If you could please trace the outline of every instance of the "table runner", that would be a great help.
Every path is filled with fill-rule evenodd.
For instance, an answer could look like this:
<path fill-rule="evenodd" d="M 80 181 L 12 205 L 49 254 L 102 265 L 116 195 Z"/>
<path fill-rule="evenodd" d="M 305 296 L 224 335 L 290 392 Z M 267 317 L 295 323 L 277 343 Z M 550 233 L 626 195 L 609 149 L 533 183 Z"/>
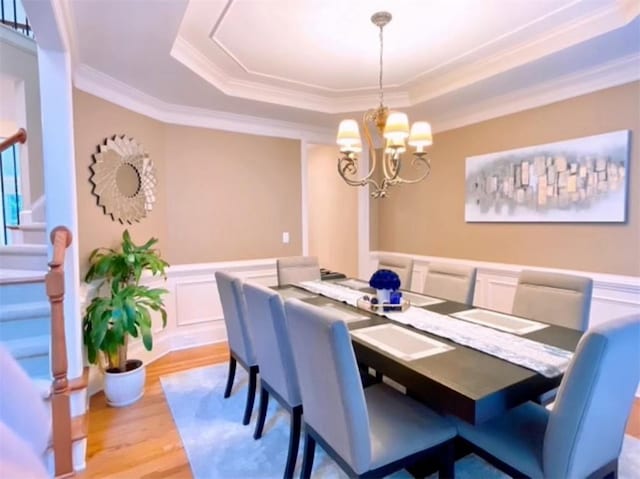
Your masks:
<path fill-rule="evenodd" d="M 546 377 L 554 377 L 563 373 L 566 369 L 573 354 L 563 349 L 536 341 L 457 319 L 420 308 L 410 307 L 406 311 L 384 313 L 385 317 L 403 324 L 412 326 L 423 331 L 439 336 L 538 372 Z M 306 281 L 298 284 L 303 288 L 313 292 L 357 307 L 357 302 L 364 294 L 358 291 L 338 285 L 316 281 Z"/>

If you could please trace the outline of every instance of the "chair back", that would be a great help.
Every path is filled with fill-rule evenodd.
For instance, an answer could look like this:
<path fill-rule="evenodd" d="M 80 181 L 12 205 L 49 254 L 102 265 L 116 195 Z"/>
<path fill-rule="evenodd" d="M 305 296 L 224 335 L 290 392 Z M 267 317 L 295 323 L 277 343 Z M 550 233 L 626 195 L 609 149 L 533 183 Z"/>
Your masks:
<path fill-rule="evenodd" d="M 286 327 L 284 305 L 281 296 L 276 292 L 258 284 L 244 283 L 243 288 L 248 310 L 247 322 L 258 362 L 261 378 L 265 382 L 292 407 L 300 405 L 301 400 L 291 345 Z"/>
<path fill-rule="evenodd" d="M 356 472 L 370 470 L 371 450 L 368 413 L 349 332 L 345 323 L 327 310 L 293 299 L 285 301 L 287 327 L 291 338 L 296 368 L 301 391 L 305 423 L 315 430 L 351 467 Z"/>
<path fill-rule="evenodd" d="M 242 283 L 240 278 L 234 275 L 218 270 L 215 274 L 216 282 L 222 306 L 225 324 L 227 332 L 229 347 L 237 357 L 249 367 L 257 364 L 257 363 L 251 339 L 246 323 L 246 305 L 242 289 Z"/>
<path fill-rule="evenodd" d="M 516 290 L 512 312 L 515 315 L 577 330 L 585 331 L 588 325 L 592 294 L 593 280 L 587 277 L 534 271 L 524 270 L 520 274 Z"/>
<path fill-rule="evenodd" d="M 303 281 L 319 280 L 321 276 L 319 264 L 317 257 L 307 256 L 298 256 L 294 257 L 277 258 L 277 270 L 278 286 L 297 283 Z"/>
<path fill-rule="evenodd" d="M 387 256 L 380 256 L 379 258 L 378 269 L 385 269 L 393 271 L 399 276 L 402 288 L 406 290 L 411 290 L 412 277 L 413 271 L 413 259 L 407 258 Z"/>
<path fill-rule="evenodd" d="M 627 420 L 630 414 L 640 374 L 640 314 L 632 316 L 612 321 L 590 329 L 581 340 L 562 382 L 546 429 L 543 452 L 544 477 L 584 478 L 615 459 L 620 455 Z"/>
<path fill-rule="evenodd" d="M 424 290 L 424 294 L 471 305 L 473 303 L 476 279 L 476 268 L 468 266 L 439 263 L 430 263 L 425 281 Z"/>

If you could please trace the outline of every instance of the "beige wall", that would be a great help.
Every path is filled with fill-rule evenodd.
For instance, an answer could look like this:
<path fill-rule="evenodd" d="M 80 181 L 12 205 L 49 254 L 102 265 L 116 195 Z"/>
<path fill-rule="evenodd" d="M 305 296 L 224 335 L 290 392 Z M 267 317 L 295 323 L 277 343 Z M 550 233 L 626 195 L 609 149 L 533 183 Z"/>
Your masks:
<path fill-rule="evenodd" d="M 299 141 L 224 132 L 195 128 L 166 125 L 167 209 L 168 247 L 174 263 L 188 263 L 300 255 L 302 250 L 301 229 L 301 173 Z M 282 232 L 290 232 L 290 244 L 282 244 Z"/>
<path fill-rule="evenodd" d="M 28 136 L 27 144 L 20 147 L 21 154 L 27 154 L 29 190 L 30 188 L 30 197 L 25 200 L 27 206 L 42 196 L 44 192 L 44 185 L 42 155 L 42 135 L 39 81 L 37 56 L 35 52 L 23 49 L 5 41 L 0 41 L 0 75 L 7 81 L 11 81 L 14 85 L 12 102 L 14 106 L 13 118 L 4 118 L 5 113 L 10 114 L 4 108 L 2 112 L 4 129 L 0 134 L 4 135 L 8 133 L 4 128 L 13 129 L 17 127 L 23 127 L 27 130 Z M 0 96 L 0 101 L 4 103 L 6 99 Z M 10 94 L 4 90 L 4 95 Z M 14 129 L 10 134 L 16 133 Z M 14 34 L 12 31 L 6 34 Z"/>
<path fill-rule="evenodd" d="M 159 246 L 165 258 L 172 264 L 194 263 L 294 255 L 301 254 L 300 163 L 300 142 L 164 124 L 74 89 L 74 116 L 79 226 L 80 263 L 85 268 L 88 255 L 97 246 L 116 246 L 123 230 L 128 227 L 135 241 L 140 242 L 154 236 L 160 239 Z M 132 225 L 122 225 L 104 214 L 91 193 L 90 174 L 91 156 L 105 137 L 124 134 L 141 142 L 156 166 L 157 188 L 156 203 L 146 218 Z M 281 241 L 283 230 L 291 234 L 291 242 L 285 246 Z"/>
<path fill-rule="evenodd" d="M 336 165 L 338 154 L 337 147 L 316 145 L 308 150 L 309 253 L 318 257 L 321 266 L 335 271 L 339 271 L 356 278 L 358 270 L 358 221 L 357 188 L 348 186 L 337 174 Z"/>
<path fill-rule="evenodd" d="M 134 240 L 139 243 L 153 237 L 159 238 L 159 247 L 165 257 L 169 256 L 167 236 L 166 202 L 167 178 L 165 163 L 164 124 L 122 108 L 76 89 L 73 96 L 74 108 L 74 124 L 79 236 L 78 240 L 80 258 L 81 272 L 85 272 L 88 255 L 96 247 L 117 247 L 123 230 L 128 228 Z M 117 134 L 132 137 L 141 143 L 156 167 L 157 190 L 156 201 L 152 210 L 145 219 L 138 223 L 123 225 L 104 214 L 103 208 L 97 206 L 96 198 L 91 192 L 92 186 L 89 180 L 91 173 L 89 169 L 92 163 L 92 155 L 106 138 Z"/>
<path fill-rule="evenodd" d="M 416 254 L 629 275 L 640 275 L 640 166 L 638 162 L 640 143 L 640 82 L 636 82 L 438 134 L 431 149 L 432 169 L 430 177 L 422 184 L 397 187 L 379 204 L 379 249 Z M 632 130 L 629 174 L 628 221 L 624 224 L 566 223 L 464 223 L 465 157 L 608 132 L 623 129 Z"/>

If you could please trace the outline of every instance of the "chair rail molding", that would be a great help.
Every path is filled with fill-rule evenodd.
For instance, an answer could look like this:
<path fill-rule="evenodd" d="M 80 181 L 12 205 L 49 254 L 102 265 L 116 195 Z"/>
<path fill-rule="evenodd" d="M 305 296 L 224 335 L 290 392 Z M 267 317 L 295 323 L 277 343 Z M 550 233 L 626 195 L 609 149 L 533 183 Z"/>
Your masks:
<path fill-rule="evenodd" d="M 414 259 L 414 266 L 411 289 L 418 292 L 422 291 L 429 262 L 441 262 L 476 267 L 477 271 L 475 294 L 473 304 L 477 306 L 509 313 L 511 311 L 519 274 L 524 269 L 587 276 L 593 278 L 594 284 L 589 324 L 594 326 L 618 317 L 640 312 L 640 277 L 550 268 L 545 268 L 514 264 L 508 264 L 449 258 L 417 255 L 380 251 L 370 252 L 369 271 L 374 272 L 380 255 L 410 258 Z"/>

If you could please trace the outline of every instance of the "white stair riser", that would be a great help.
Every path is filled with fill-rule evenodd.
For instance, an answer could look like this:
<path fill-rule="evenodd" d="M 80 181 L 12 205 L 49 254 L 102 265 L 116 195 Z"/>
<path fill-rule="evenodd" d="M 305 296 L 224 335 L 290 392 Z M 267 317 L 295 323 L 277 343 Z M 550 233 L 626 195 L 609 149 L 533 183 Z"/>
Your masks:
<path fill-rule="evenodd" d="M 25 319 L 2 321 L 0 323 L 0 341 L 14 340 L 31 336 L 32 335 L 46 335 L 50 334 L 50 316 L 41 316 Z"/>
<path fill-rule="evenodd" d="M 33 302 L 36 301 L 46 301 L 47 299 L 44 281 L 36 281 L 38 282 L 3 284 L 0 284 L 0 305 L 14 305 Z"/>
<path fill-rule="evenodd" d="M 45 229 L 20 229 L 18 230 L 11 230 L 10 232 L 11 240 L 10 244 L 16 245 L 19 244 L 47 244 L 47 237 Z"/>
<path fill-rule="evenodd" d="M 9 252 L 0 251 L 0 267 L 5 269 L 28 270 L 33 270 L 37 271 L 46 270 L 48 261 L 46 251 L 43 253 L 39 252 L 16 254 Z"/>
<path fill-rule="evenodd" d="M 44 378 L 50 376 L 50 365 L 48 352 L 47 354 L 37 355 L 26 357 L 16 358 L 21 366 L 31 378 Z"/>

